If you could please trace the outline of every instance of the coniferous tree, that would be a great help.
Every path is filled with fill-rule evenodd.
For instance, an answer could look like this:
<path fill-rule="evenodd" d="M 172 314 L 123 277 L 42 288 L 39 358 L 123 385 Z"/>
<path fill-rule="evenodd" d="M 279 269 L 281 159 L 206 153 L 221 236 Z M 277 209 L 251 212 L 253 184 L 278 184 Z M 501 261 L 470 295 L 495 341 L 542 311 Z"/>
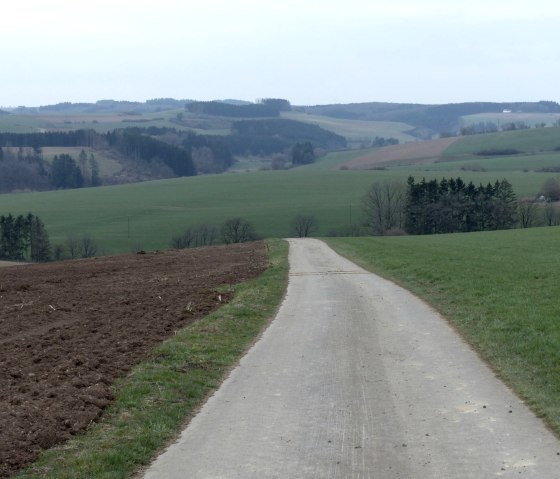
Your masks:
<path fill-rule="evenodd" d="M 52 163 L 51 176 L 51 183 L 56 188 L 81 188 L 84 182 L 82 173 L 79 167 L 71 156 L 67 154 L 62 154 L 58 156 L 55 156 Z"/>
<path fill-rule="evenodd" d="M 410 177 L 407 184 L 407 195 L 405 211 L 405 230 L 411 234 L 426 234 L 460 232 L 506 229 L 514 227 L 516 222 L 517 201 L 511 184 L 506 179 L 484 186 L 475 187 L 470 181 L 467 185 L 461 178 L 443 179 L 439 182 L 435 180 L 416 182 L 414 178 Z"/>
<path fill-rule="evenodd" d="M 28 242 L 29 240 L 29 260 L 36 262 L 45 262 L 51 260 L 51 247 L 48 235 L 43 223 L 39 217 L 29 214 L 27 217 L 29 232 Z"/>

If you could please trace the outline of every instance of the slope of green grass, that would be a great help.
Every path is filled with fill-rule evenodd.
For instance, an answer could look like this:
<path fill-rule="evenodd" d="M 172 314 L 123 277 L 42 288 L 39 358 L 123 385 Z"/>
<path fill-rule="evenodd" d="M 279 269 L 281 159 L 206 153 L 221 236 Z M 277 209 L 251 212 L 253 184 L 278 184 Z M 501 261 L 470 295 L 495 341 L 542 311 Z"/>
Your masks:
<path fill-rule="evenodd" d="M 453 171 L 437 172 L 423 171 L 414 167 L 376 171 L 343 171 L 335 169 L 340 163 L 361 152 L 352 151 L 328 155 L 316 164 L 283 171 L 265 171 L 181 178 L 100 188 L 0 195 L 0 214 L 24 214 L 31 212 L 39 216 L 45 223 L 53 244 L 62 242 L 70 235 L 80 236 L 86 232 L 99 242 L 101 253 L 129 252 L 141 249 L 160 249 L 169 247 L 171 238 L 188 227 L 203 223 L 218 225 L 228 218 L 240 216 L 253 222 L 258 233 L 266 237 L 285 237 L 291 235 L 290 223 L 297 214 L 311 214 L 316 216 L 319 226 L 318 234 L 326 235 L 333 229 L 343 228 L 361 220 L 360 202 L 368 186 L 374 181 L 391 180 L 405 180 L 410 175 L 421 177 L 459 176 L 476 184 L 490 182 L 507 177 L 520 197 L 538 192 L 547 175 L 542 173 Z"/>
<path fill-rule="evenodd" d="M 545 152 L 547 153 L 525 155 L 505 156 L 492 156 L 488 157 L 474 156 L 465 159 L 449 161 L 441 161 L 436 163 L 423 165 L 417 165 L 417 169 L 425 171 L 439 172 L 443 173 L 448 172 L 467 171 L 472 170 L 477 171 L 500 172 L 502 174 L 514 171 L 518 172 L 537 171 L 547 168 L 558 168 L 560 171 L 560 152 Z"/>
<path fill-rule="evenodd" d="M 483 150 L 513 148 L 526 153 L 535 153 L 545 151 L 551 151 L 560 146 L 560 127 L 552 127 L 550 128 L 544 128 L 510 131 L 488 134 L 466 136 L 451 145 L 444 153 L 443 158 L 450 157 L 456 157 L 466 155 L 473 155 L 477 152 Z"/>
<path fill-rule="evenodd" d="M 283 112 L 282 117 L 298 121 L 315 124 L 323 128 L 331 131 L 347 138 L 348 142 L 358 144 L 362 143 L 370 144 L 376 136 L 388 138 L 392 137 L 398 139 L 401 143 L 415 141 L 418 139 L 407 133 L 416 127 L 400 122 L 356 120 L 342 119 L 318 115 L 313 115 L 293 111 L 295 112 Z"/>
<path fill-rule="evenodd" d="M 560 227 L 523 230 L 415 237 L 328 239 L 328 243 L 341 253 L 366 268 L 394 281 L 412 291 L 438 309 L 480 353 L 494 369 L 551 427 L 556 433 L 560 435 L 560 329 L 557 287 L 560 282 Z"/>
<path fill-rule="evenodd" d="M 116 400 L 104 413 L 100 422 L 92 425 L 86 433 L 62 445 L 46 451 L 35 464 L 14 477 L 30 479 L 129 478 L 140 466 L 148 464 L 204 401 L 212 390 L 217 388 L 231 369 L 271 319 L 283 296 L 287 283 L 288 269 L 287 258 L 288 244 L 283 241 L 271 241 L 269 245 L 270 266 L 260 277 L 248 282 L 234 285 L 234 297 L 232 301 L 215 312 L 187 327 L 155 349 L 150 360 L 136 366 L 129 375 L 116 385 Z M 186 369 L 185 365 L 195 365 Z"/>
<path fill-rule="evenodd" d="M 147 127 L 151 126 L 173 128 L 180 130 L 191 130 L 203 134 L 225 134 L 229 133 L 230 120 L 203 119 L 189 115 L 181 109 L 146 113 L 139 115 L 129 115 L 121 113 L 82 113 L 50 112 L 0 115 L 0 132 L 26 133 L 37 132 L 47 130 L 59 130 L 64 131 L 82 129 L 92 129 L 99 132 L 105 132 L 119 128 L 136 127 Z M 192 120 L 191 122 L 176 122 L 178 114 L 182 114 L 186 120 Z"/>

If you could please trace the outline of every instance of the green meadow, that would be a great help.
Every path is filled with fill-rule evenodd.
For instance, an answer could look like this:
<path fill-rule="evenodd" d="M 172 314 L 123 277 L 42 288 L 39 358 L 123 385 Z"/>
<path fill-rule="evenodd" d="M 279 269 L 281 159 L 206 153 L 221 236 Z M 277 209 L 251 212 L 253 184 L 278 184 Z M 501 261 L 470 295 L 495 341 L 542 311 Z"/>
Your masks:
<path fill-rule="evenodd" d="M 477 151 L 485 150 L 511 148 L 516 149 L 525 153 L 536 153 L 544 151 L 551 151 L 560 146 L 560 127 L 552 127 L 550 128 L 542 128 L 501 132 L 497 133 L 465 136 L 461 138 L 450 146 L 444 153 L 443 158 L 450 158 L 474 155 Z"/>
<path fill-rule="evenodd" d="M 406 132 L 414 130 L 414 126 L 400 122 L 353 120 L 314 115 L 292 111 L 293 112 L 282 112 L 281 116 L 288 119 L 315 124 L 325 129 L 346 137 L 350 144 L 358 144 L 363 143 L 370 144 L 376 136 L 388 138 L 397 138 L 401 143 L 413 141 L 417 141 L 415 137 Z"/>
<path fill-rule="evenodd" d="M 151 250 L 168 248 L 173 235 L 179 234 L 188 227 L 203 223 L 217 225 L 229 218 L 239 216 L 253 222 L 258 233 L 265 237 L 284 237 L 292 235 L 290 222 L 298 214 L 311 214 L 316 217 L 319 227 L 317 234 L 323 235 L 361 221 L 361 199 L 371 182 L 387 180 L 405 180 L 410 175 L 420 178 L 459 176 L 476 184 L 490 182 L 507 177 L 519 196 L 535 195 L 548 175 L 543 173 L 515 171 L 510 168 L 493 171 L 462 171 L 458 162 L 455 168 L 438 171 L 428 171 L 421 165 L 364 171 L 339 170 L 340 165 L 364 151 L 346 151 L 328 155 L 313 165 L 279 171 L 259 171 L 248 173 L 231 173 L 164 180 L 116 186 L 32 193 L 24 193 L 0 195 L 0 214 L 24 214 L 30 212 L 39 216 L 45 223 L 52 242 L 61 243 L 69 236 L 91 235 L 99 244 L 101 253 L 108 254 L 146 249 Z"/>
<path fill-rule="evenodd" d="M 560 324 L 558 316 L 558 286 L 560 282 L 560 227 L 464 234 L 375 238 L 329 238 L 328 243 L 346 257 L 417 294 L 442 313 L 491 366 L 497 374 L 519 394 L 550 426 L 556 433 L 560 435 Z"/>

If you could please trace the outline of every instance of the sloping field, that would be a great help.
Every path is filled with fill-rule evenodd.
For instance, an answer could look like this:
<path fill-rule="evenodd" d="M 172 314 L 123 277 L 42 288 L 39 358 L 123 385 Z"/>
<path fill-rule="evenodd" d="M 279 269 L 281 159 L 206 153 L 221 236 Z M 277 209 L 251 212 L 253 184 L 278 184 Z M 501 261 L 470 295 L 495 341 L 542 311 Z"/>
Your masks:
<path fill-rule="evenodd" d="M 117 186 L 30 193 L 0 195 L 0 211 L 14 215 L 32 213 L 44 220 L 52 245 L 62 244 L 71 236 L 80 238 L 87 233 L 98 242 L 100 254 L 168 248 L 173 236 L 182 233 L 186 228 L 204 224 L 219 226 L 228 218 L 242 217 L 252 222 L 258 234 L 264 237 L 286 237 L 292 234 L 291 223 L 297 214 L 310 214 L 316 217 L 318 224 L 317 235 L 327 235 L 333 229 L 342 228 L 361 221 L 361 200 L 369 186 L 376 181 L 406 181 L 408 176 L 435 178 L 458 176 L 475 184 L 492 182 L 505 177 L 511 182 L 518 197 L 537 194 L 548 175 L 557 176 L 557 173 L 543 173 L 516 171 L 461 171 L 461 162 L 443 171 L 426 171 L 420 163 L 411 167 L 401 166 L 396 161 L 384 170 L 365 169 L 344 171 L 336 168 L 352 159 L 357 151 L 330 154 L 315 164 L 281 171 L 259 171 L 254 173 L 211 175 L 155 181 Z M 443 164 L 439 163 L 430 166 L 439 168 Z M 409 145 L 413 148 L 422 144 Z"/>
<path fill-rule="evenodd" d="M 560 128 L 556 127 L 552 128 L 543 128 L 500 132 L 490 134 L 472 135 L 461 137 L 446 150 L 443 156 L 453 158 L 471 156 L 482 150 L 513 148 L 528 154 L 532 154 L 547 151 L 553 151 L 560 146 Z"/>
<path fill-rule="evenodd" d="M 264 242 L 248 244 L 72 261 L 3 269 L 0 287 L 0 426 L 0 477 L 7 477 L 36 458 L 41 451 L 76 435 L 98 419 L 102 411 L 113 399 L 112 383 L 138 362 L 146 359 L 150 350 L 178 330 L 211 312 L 230 298 L 231 293 L 216 289 L 255 277 L 266 268 L 268 261 Z M 184 364 L 186 370 L 197 365 Z"/>
<path fill-rule="evenodd" d="M 283 112 L 281 117 L 289 119 L 314 124 L 345 137 L 351 143 L 361 143 L 370 144 L 376 136 L 388 138 L 392 137 L 398 139 L 401 143 L 412 142 L 418 140 L 407 132 L 415 129 L 415 127 L 406 123 L 386 121 L 354 120 L 349 119 L 335 118 L 319 115 L 314 115 L 291 111 L 292 112 Z"/>
<path fill-rule="evenodd" d="M 369 169 L 373 169 L 391 164 L 406 164 L 410 165 L 422 163 L 432 163 L 439 159 L 446 149 L 458 140 L 458 137 L 454 137 L 420 142 L 410 143 L 386 147 L 374 151 L 365 156 L 359 157 L 348 162 L 343 166 L 349 169 L 364 170 Z"/>

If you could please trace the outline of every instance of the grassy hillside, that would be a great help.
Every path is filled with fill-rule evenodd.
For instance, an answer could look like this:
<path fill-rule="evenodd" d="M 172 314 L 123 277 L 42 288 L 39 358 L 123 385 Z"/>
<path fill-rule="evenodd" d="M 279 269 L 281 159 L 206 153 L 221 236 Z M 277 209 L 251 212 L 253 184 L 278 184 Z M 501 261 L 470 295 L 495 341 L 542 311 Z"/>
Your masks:
<path fill-rule="evenodd" d="M 418 166 L 394 168 L 380 171 L 344 171 L 337 169 L 340 164 L 363 152 L 352 151 L 332 154 L 313 165 L 282 171 L 266 171 L 182 178 L 100 188 L 0 195 L 0 213 L 25 214 L 30 211 L 43 219 L 53 242 L 63 242 L 68 235 L 90 234 L 99 242 L 103 253 L 126 252 L 141 249 L 159 249 L 168 247 L 172 236 L 200 223 L 219 224 L 229 217 L 240 216 L 253 222 L 258 232 L 265 237 L 285 237 L 291 234 L 290 223 L 295 216 L 302 213 L 315 215 L 319 224 L 319 234 L 326 235 L 330 230 L 346 227 L 361 220 L 360 201 L 366 189 L 374 180 L 405 180 L 410 175 L 420 177 L 460 176 L 477 184 L 508 177 L 518 195 L 523 196 L 538 192 L 547 174 L 504 171 L 424 171 Z"/>
<path fill-rule="evenodd" d="M 225 134 L 229 133 L 231 122 L 218 119 L 205 119 L 186 113 L 181 109 L 153 112 L 131 115 L 120 113 L 33 113 L 0 115 L 0 131 L 4 132 L 25 133 L 39 132 L 47 130 L 59 130 L 64 131 L 80 129 L 92 129 L 99 132 L 105 132 L 120 128 L 135 127 L 162 127 L 175 128 L 179 130 L 190 130 L 203 134 Z M 177 117 L 179 113 L 181 120 Z"/>
<path fill-rule="evenodd" d="M 351 147 L 358 147 L 362 144 L 369 145 L 376 136 L 387 138 L 396 138 L 402 143 L 414 141 L 418 139 L 406 132 L 413 130 L 413 126 L 401 122 L 357 120 L 338 118 L 334 118 L 325 116 L 308 114 L 300 112 L 293 111 L 291 112 L 282 112 L 280 116 L 293 120 L 315 124 L 325 129 L 346 137 Z"/>
<path fill-rule="evenodd" d="M 560 327 L 558 321 L 558 299 L 555 288 L 560 282 L 560 227 L 480 233 L 416 237 L 329 239 L 328 243 L 341 253 L 369 269 L 397 282 L 426 300 L 444 314 L 461 333 L 480 353 L 506 382 L 512 386 L 551 426 L 556 433 L 560 434 Z"/>
<path fill-rule="evenodd" d="M 347 164 L 348 168 L 372 168 L 378 165 L 393 174 L 399 173 L 430 177 L 455 177 L 460 176 L 471 180 L 476 183 L 490 181 L 494 178 L 506 178 L 515 184 L 516 193 L 520 196 L 531 196 L 539 192 L 543 183 L 550 175 L 557 177 L 560 171 L 560 132 L 560 127 L 511 131 L 461 137 L 443 150 L 436 148 L 439 140 L 401 145 L 375 150 Z M 481 156 L 476 153 L 486 150 L 502 150 L 513 149 L 521 152 L 514 155 L 493 155 Z M 428 156 L 424 150 L 432 152 L 432 157 Z"/>
<path fill-rule="evenodd" d="M 444 152 L 443 156 L 447 158 L 457 157 L 467 155 L 472 155 L 481 150 L 512 148 L 528 153 L 535 153 L 545 151 L 551 151 L 560 146 L 560 127 L 552 127 L 550 128 L 544 128 L 510 131 L 488 134 L 466 136 L 460 139 L 452 145 Z"/>
<path fill-rule="evenodd" d="M 552 169 L 556 168 L 560 169 L 560 152 L 546 152 L 546 153 L 526 155 L 484 157 L 476 156 L 472 156 L 462 159 L 445 160 L 427 165 L 418 165 L 418 169 L 425 171 L 428 174 L 439 174 L 448 175 L 452 172 L 459 172 L 463 176 L 465 171 L 474 171 L 487 172 L 510 176 L 513 171 L 518 173 L 527 172 L 538 172 L 544 169 Z M 545 175 L 542 180 L 544 183 Z"/>
<path fill-rule="evenodd" d="M 309 113 L 330 116 L 334 118 L 344 118 L 358 120 L 368 120 L 402 122 L 413 125 L 421 129 L 428 129 L 426 139 L 434 132 L 457 132 L 465 116 L 481 114 L 502 114 L 504 109 L 526 113 L 543 113 L 556 114 L 560 113 L 560 107 L 556 102 L 545 102 L 536 103 L 526 102 L 503 103 L 477 102 L 435 105 L 390 103 L 379 102 L 347 104 L 322 105 L 302 107 L 303 110 Z"/>

